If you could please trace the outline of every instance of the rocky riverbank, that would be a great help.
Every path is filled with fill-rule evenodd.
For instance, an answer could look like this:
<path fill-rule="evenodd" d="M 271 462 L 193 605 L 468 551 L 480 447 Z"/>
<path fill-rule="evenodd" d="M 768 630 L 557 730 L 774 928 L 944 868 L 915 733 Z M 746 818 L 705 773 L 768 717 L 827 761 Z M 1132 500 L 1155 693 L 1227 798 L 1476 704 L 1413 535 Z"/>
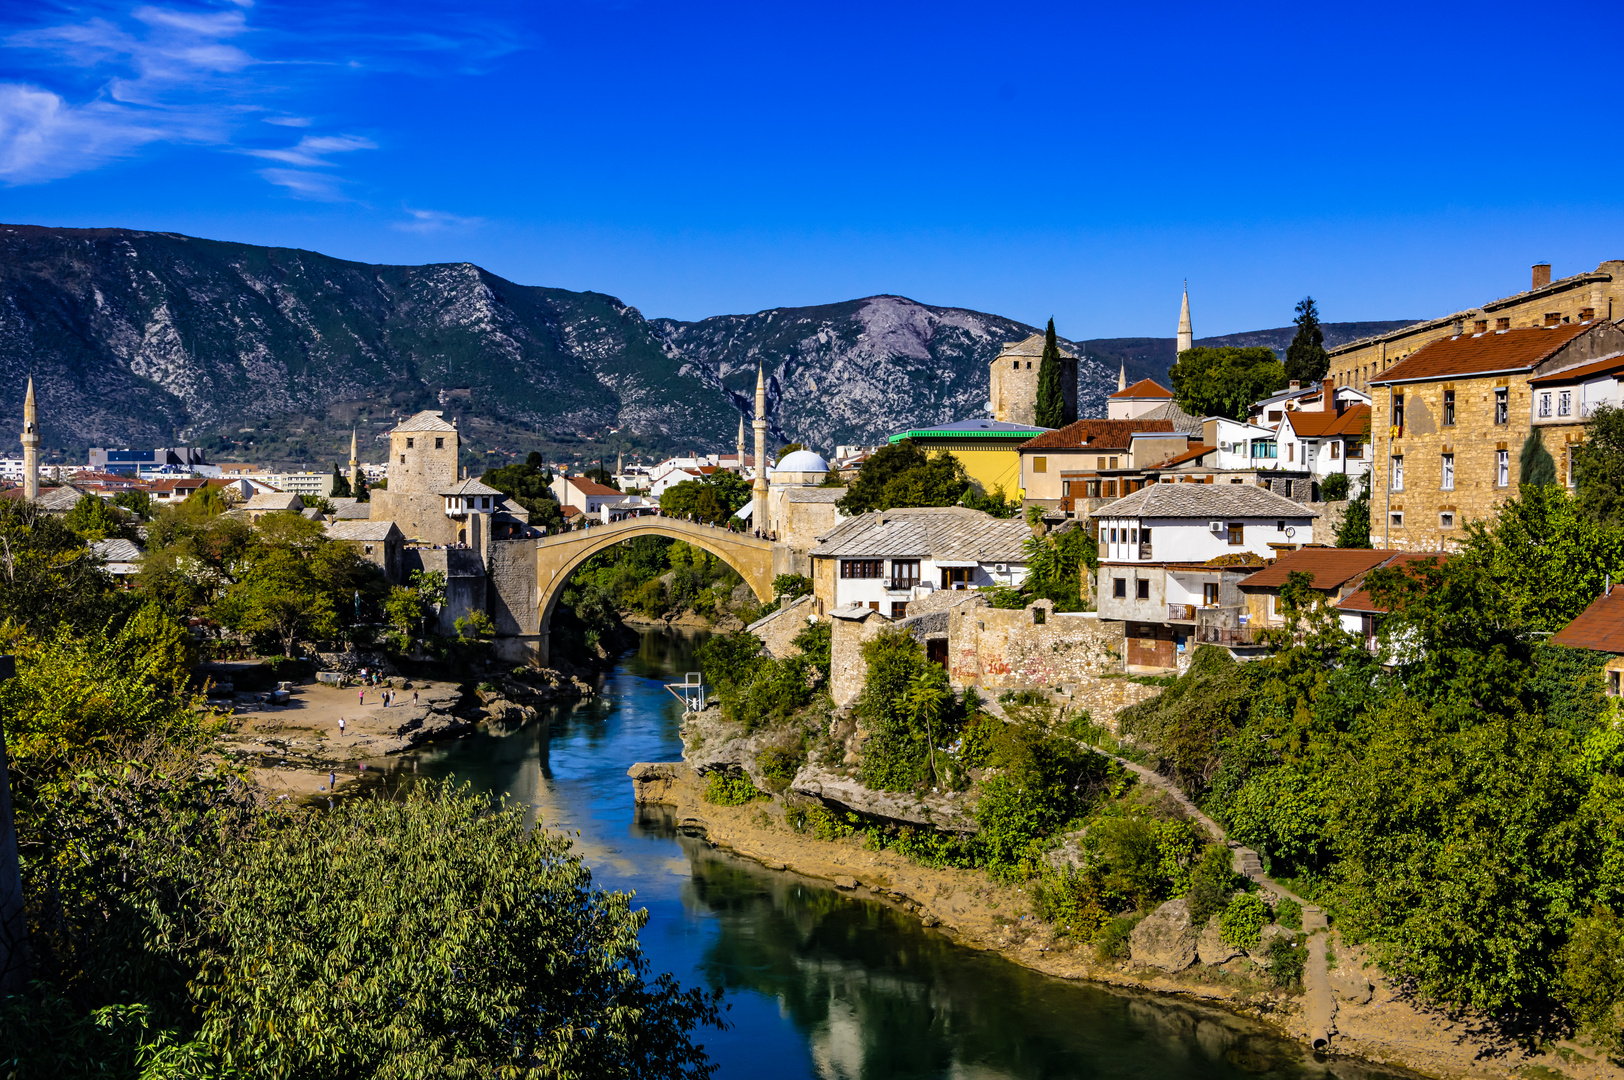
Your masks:
<path fill-rule="evenodd" d="M 1021 887 L 997 884 L 979 872 L 922 866 L 892 851 L 867 849 L 859 837 L 825 842 L 789 827 L 782 798 L 728 808 L 703 801 L 703 777 L 687 763 L 642 763 L 629 770 L 640 802 L 671 806 L 680 827 L 763 865 L 830 881 L 838 889 L 900 906 L 967 947 L 993 950 L 1022 965 L 1058 978 L 1079 979 L 1204 1000 L 1268 1023 L 1306 1044 L 1311 1041 L 1311 1023 L 1302 995 L 1271 988 L 1253 959 L 1196 935 L 1197 963 L 1172 974 L 1144 964 L 1099 962 L 1091 946 L 1074 943 L 1031 915 L 1029 899 Z M 1333 932 L 1326 943 L 1333 956 L 1331 988 L 1338 1000 L 1330 1053 L 1407 1069 L 1431 1076 L 1595 1080 L 1622 1075 L 1591 1051 L 1566 1044 L 1531 1054 L 1475 1024 L 1427 1009 Z"/>

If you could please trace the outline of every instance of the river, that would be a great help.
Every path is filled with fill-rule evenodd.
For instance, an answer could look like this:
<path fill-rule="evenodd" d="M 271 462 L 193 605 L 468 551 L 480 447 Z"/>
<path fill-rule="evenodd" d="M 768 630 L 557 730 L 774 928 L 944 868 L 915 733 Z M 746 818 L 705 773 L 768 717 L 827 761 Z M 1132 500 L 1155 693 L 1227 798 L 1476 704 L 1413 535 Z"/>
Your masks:
<path fill-rule="evenodd" d="M 654 968 L 672 973 L 684 984 L 721 988 L 728 1006 L 729 1029 L 700 1036 L 724 1080 L 946 1078 L 1049 1078 L 1393 1077 L 1397 1074 L 1346 1061 L 1320 1062 L 1263 1027 L 1220 1011 L 1039 975 L 994 955 L 958 946 L 904 913 L 783 872 L 775 873 L 677 833 L 668 815 L 635 805 L 626 769 L 633 762 L 679 760 L 681 706 L 661 685 L 692 669 L 698 637 L 649 631 L 606 679 L 599 699 L 556 708 L 550 718 L 507 732 L 484 732 L 390 762 L 389 773 L 454 777 L 529 805 L 548 827 L 579 832 L 577 843 L 602 887 L 633 891 L 652 916 L 640 939 Z"/>

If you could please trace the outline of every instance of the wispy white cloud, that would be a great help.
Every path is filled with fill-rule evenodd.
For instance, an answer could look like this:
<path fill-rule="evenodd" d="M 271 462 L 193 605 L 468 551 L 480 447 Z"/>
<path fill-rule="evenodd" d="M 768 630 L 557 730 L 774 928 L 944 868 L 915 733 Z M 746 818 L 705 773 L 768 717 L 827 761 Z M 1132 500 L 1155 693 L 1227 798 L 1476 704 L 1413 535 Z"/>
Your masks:
<path fill-rule="evenodd" d="M 308 168 L 323 167 L 334 164 L 326 159 L 327 155 L 377 148 L 377 144 L 363 137 L 347 135 L 331 136 L 306 136 L 294 147 L 279 149 L 252 149 L 243 151 L 252 156 Z"/>
<path fill-rule="evenodd" d="M 311 126 L 313 119 L 306 117 L 290 116 L 263 117 L 264 123 L 280 126 L 301 128 Z"/>
<path fill-rule="evenodd" d="M 395 230 L 423 234 L 453 229 L 473 228 L 483 224 L 483 218 L 463 216 L 442 211 L 415 209 L 407 207 L 408 220 L 393 223 Z"/>
<path fill-rule="evenodd" d="M 283 188 L 293 197 L 312 201 L 333 202 L 348 201 L 349 197 L 343 190 L 344 179 L 336 174 L 296 169 L 268 168 L 259 170 L 259 175 L 269 182 Z"/>

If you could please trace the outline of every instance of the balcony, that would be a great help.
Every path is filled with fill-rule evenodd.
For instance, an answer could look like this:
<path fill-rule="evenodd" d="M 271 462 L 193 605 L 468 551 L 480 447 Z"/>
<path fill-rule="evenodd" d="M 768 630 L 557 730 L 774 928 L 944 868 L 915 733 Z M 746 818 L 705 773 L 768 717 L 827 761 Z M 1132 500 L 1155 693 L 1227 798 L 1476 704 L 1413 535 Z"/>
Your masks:
<path fill-rule="evenodd" d="M 1195 622 L 1196 617 L 1196 609 L 1194 605 L 1169 603 L 1167 607 L 1167 621 Z"/>
<path fill-rule="evenodd" d="M 1261 643 L 1259 638 L 1262 628 L 1254 628 L 1250 626 L 1233 627 L 1215 624 L 1197 626 L 1196 636 L 1198 643 L 1232 647 L 1244 647 L 1255 646 Z"/>

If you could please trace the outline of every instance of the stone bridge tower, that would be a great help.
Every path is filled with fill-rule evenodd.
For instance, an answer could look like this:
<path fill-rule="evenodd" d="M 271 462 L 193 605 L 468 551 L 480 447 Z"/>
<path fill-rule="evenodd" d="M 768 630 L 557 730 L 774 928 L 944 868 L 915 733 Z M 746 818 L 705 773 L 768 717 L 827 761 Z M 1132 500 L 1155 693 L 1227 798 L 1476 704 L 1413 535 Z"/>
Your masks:
<path fill-rule="evenodd" d="M 433 544 L 455 543 L 457 522 L 447 516 L 443 493 L 456 485 L 460 442 L 458 428 L 444 420 L 441 411 L 423 411 L 399 423 L 390 433 L 387 487 L 372 494 L 369 515 L 371 520 L 394 520 L 406 538 Z"/>

